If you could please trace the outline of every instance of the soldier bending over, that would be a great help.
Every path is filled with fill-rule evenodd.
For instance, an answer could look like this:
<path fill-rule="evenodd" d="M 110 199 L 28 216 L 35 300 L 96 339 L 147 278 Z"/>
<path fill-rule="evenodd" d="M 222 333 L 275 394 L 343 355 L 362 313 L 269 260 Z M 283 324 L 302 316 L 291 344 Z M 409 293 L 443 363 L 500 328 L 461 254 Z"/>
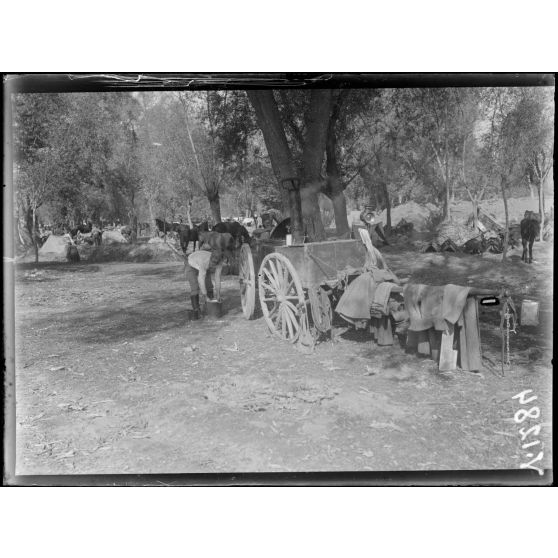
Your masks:
<path fill-rule="evenodd" d="M 214 250 L 210 251 L 203 249 L 192 253 L 185 260 L 185 273 L 190 285 L 191 302 L 193 311 L 192 319 L 199 319 L 200 315 L 200 290 L 201 292 L 201 303 L 204 304 L 207 299 L 214 300 L 214 290 L 211 275 L 214 275 L 216 300 L 220 300 L 221 276 L 222 268 L 227 259 L 225 253 L 221 250 Z"/>

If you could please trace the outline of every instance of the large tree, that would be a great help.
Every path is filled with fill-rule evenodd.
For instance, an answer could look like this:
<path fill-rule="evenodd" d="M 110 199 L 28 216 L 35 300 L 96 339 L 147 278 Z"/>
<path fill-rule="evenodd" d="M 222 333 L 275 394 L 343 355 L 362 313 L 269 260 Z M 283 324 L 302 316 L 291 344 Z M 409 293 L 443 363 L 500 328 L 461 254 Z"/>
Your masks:
<path fill-rule="evenodd" d="M 257 122 L 263 134 L 265 143 L 277 181 L 282 189 L 287 192 L 292 231 L 295 243 L 303 242 L 304 238 L 299 181 L 290 147 L 288 143 L 284 128 L 276 101 L 272 90 L 249 90 L 247 94 L 255 111 Z"/>
<path fill-rule="evenodd" d="M 289 194 L 289 206 L 295 240 L 299 243 L 304 237 L 314 241 L 325 240 L 325 230 L 321 219 L 319 205 L 319 194 L 322 189 L 324 181 L 322 171 L 325 155 L 326 143 L 333 103 L 333 91 L 326 89 L 315 89 L 308 92 L 297 92 L 296 102 L 303 101 L 304 110 L 301 121 L 294 120 L 294 108 L 288 104 L 292 101 L 288 96 L 283 95 L 284 111 L 293 117 L 282 117 L 273 90 L 248 91 L 248 96 L 255 110 L 258 125 L 261 129 L 277 180 Z M 286 131 L 287 126 L 297 141 L 288 142 Z"/>

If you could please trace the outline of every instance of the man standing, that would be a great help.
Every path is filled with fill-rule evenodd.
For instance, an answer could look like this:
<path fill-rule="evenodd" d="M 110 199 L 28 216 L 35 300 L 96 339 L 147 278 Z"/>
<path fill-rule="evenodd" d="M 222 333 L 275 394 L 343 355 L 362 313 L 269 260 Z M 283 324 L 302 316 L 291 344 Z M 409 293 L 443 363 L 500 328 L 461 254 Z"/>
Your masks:
<path fill-rule="evenodd" d="M 200 290 L 201 292 L 201 303 L 205 305 L 205 300 L 214 300 L 214 291 L 211 275 L 214 275 L 215 290 L 217 301 L 220 297 L 221 279 L 222 268 L 227 258 L 224 250 L 214 249 L 210 251 L 206 249 L 201 249 L 188 256 L 185 260 L 185 273 L 190 285 L 190 295 L 193 312 L 192 319 L 199 319 L 200 315 Z"/>

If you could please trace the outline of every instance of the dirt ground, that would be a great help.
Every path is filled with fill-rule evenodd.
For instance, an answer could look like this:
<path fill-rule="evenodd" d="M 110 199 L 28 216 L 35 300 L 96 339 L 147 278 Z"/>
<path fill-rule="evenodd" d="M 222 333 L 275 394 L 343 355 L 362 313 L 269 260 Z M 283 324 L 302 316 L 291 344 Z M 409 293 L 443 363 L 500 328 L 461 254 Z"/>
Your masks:
<path fill-rule="evenodd" d="M 479 374 L 460 371 L 442 374 L 431 360 L 407 354 L 398 346 L 378 348 L 363 331 L 345 333 L 335 342 L 324 340 L 311 356 L 270 335 L 263 318 L 247 322 L 241 312 L 237 277 L 227 276 L 224 281 L 225 315 L 217 320 L 187 321 L 188 295 L 181 262 L 139 263 L 20 264 L 16 270 L 16 474 L 158 473 L 518 469 L 532 449 L 521 449 L 520 427 L 542 425 L 539 436 L 544 452 L 542 467 L 551 469 L 552 245 L 535 243 L 535 265 L 522 264 L 516 252 L 506 265 L 496 256 L 421 254 L 395 246 L 383 251 L 392 269 L 400 276 L 431 284 L 455 283 L 491 288 L 509 287 L 518 306 L 524 297 L 541 301 L 541 326 L 520 328 L 511 338 L 512 366 L 502 379 L 490 365 Z M 500 344 L 498 307 L 481 308 L 482 353 L 500 366 Z M 517 425 L 513 415 L 522 407 L 513 396 L 527 389 L 533 390 L 541 415 Z"/>

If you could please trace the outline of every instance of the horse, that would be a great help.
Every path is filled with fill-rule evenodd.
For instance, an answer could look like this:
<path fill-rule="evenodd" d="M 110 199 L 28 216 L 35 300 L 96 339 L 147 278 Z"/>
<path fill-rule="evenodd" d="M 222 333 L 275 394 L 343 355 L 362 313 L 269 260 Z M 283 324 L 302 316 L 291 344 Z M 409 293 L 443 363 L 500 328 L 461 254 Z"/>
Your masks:
<path fill-rule="evenodd" d="M 174 230 L 174 225 L 158 218 L 155 218 L 155 222 L 157 226 L 157 227 L 161 233 L 165 234 Z"/>
<path fill-rule="evenodd" d="M 218 223 L 214 226 L 212 230 L 219 233 L 229 233 L 233 238 L 235 242 L 235 248 L 239 248 L 241 244 L 246 243 L 250 244 L 252 240 L 251 236 L 245 227 L 235 220 L 231 222 L 222 222 Z"/>
<path fill-rule="evenodd" d="M 208 222 L 204 221 L 198 225 L 194 225 L 191 229 L 188 224 L 178 223 L 173 224 L 173 230 L 178 233 L 181 248 L 184 253 L 186 253 L 190 241 L 193 242 L 193 252 L 196 248 L 196 242 L 200 243 L 199 236 L 200 232 L 209 230 Z"/>
<path fill-rule="evenodd" d="M 234 259 L 235 241 L 230 233 L 220 233 L 213 230 L 211 231 L 201 231 L 199 234 L 199 242 L 200 250 L 203 245 L 209 247 L 212 251 L 216 251 L 225 255 L 229 262 L 229 265 Z"/>
<path fill-rule="evenodd" d="M 523 219 L 520 224 L 522 243 L 523 248 L 522 259 L 523 262 L 531 264 L 532 262 L 532 253 L 533 243 L 540 233 L 540 215 L 531 211 L 526 211 Z"/>

